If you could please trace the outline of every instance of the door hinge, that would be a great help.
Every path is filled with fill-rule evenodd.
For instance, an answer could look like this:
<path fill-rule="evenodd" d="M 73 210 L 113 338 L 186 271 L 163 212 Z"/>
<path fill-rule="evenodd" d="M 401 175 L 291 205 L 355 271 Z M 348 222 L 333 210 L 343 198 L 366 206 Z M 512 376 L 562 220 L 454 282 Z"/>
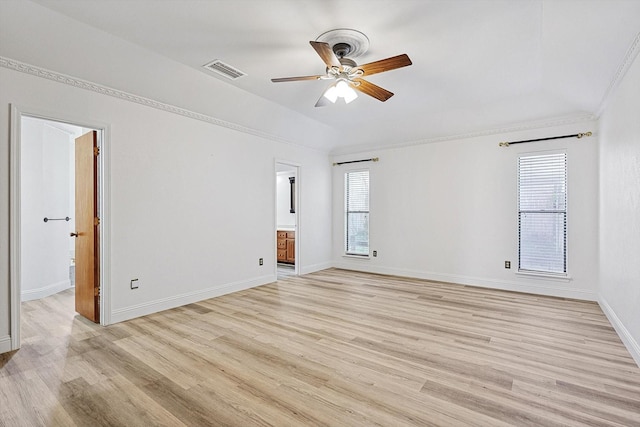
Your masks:
<path fill-rule="evenodd" d="M 92 148 L 94 149 L 94 156 L 98 156 L 100 153 L 100 149 L 101 148 L 97 147 Z"/>
<path fill-rule="evenodd" d="M 100 218 L 98 217 L 94 217 L 94 226 L 96 226 L 100 225 Z"/>
<path fill-rule="evenodd" d="M 99 297 L 100 295 L 100 289 L 99 287 L 95 287 L 94 290 L 94 295 L 95 297 Z"/>

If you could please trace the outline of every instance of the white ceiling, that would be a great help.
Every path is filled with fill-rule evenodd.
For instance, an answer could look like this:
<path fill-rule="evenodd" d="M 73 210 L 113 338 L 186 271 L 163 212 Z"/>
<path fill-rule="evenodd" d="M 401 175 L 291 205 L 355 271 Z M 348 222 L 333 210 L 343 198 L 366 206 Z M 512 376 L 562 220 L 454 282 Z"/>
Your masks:
<path fill-rule="evenodd" d="M 336 129 L 343 137 L 333 145 L 334 151 L 350 147 L 390 145 L 512 128 L 585 119 L 598 114 L 632 44 L 638 41 L 640 29 L 640 0 L 228 0 L 193 1 L 189 0 L 35 0 L 39 4 L 179 62 L 219 80 L 276 103 Z M 315 102 L 330 82 L 324 81 L 272 83 L 270 78 L 322 74 L 325 65 L 308 43 L 326 31 L 335 28 L 353 28 L 366 34 L 370 40 L 370 50 L 356 60 L 360 64 L 405 53 L 414 61 L 412 66 L 370 76 L 370 81 L 395 93 L 385 104 L 363 94 L 350 105 L 338 104 L 315 109 Z M 208 73 L 201 66 L 214 59 L 219 59 L 245 72 L 247 76 L 234 81 Z"/>

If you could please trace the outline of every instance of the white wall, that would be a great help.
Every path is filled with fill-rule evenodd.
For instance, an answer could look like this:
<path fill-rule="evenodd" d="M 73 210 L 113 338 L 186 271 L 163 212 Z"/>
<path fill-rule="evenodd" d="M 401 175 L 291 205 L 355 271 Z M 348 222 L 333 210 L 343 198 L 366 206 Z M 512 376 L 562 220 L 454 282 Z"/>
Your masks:
<path fill-rule="evenodd" d="M 91 117 L 110 124 L 111 180 L 111 280 L 112 319 L 116 321 L 219 294 L 265 283 L 275 280 L 275 235 L 273 231 L 275 205 L 274 158 L 287 159 L 301 165 L 301 194 L 300 215 L 307 229 L 301 229 L 301 241 L 314 242 L 301 247 L 301 269 L 307 272 L 330 265 L 330 166 L 327 154 L 258 137 L 10 70 L 0 68 L 0 81 L 6 89 L 0 95 L 0 105 L 17 104 L 76 117 Z M 5 139 L 0 153 L 2 164 L 8 164 L 8 143 Z M 0 134 L 9 135 L 5 124 L 9 122 L 6 109 L 1 119 Z M 140 289 L 129 290 L 129 280 L 139 278 Z M 260 257 L 265 259 L 264 267 L 257 264 Z M 64 105 L 58 104 L 57 99 L 66 99 Z"/>
<path fill-rule="evenodd" d="M 608 106 L 601 119 L 600 182 L 600 251 L 599 255 L 600 273 L 600 304 L 639 365 L 640 365 L 640 115 L 640 61 L 637 57 L 609 102 Z"/>
<path fill-rule="evenodd" d="M 334 161 L 379 157 L 380 161 L 335 167 L 333 175 L 333 251 L 335 264 L 345 268 L 535 293 L 595 300 L 597 285 L 597 170 L 598 138 L 569 139 L 514 145 L 507 148 L 497 147 L 499 142 L 596 131 L 596 123 L 589 122 L 584 124 L 398 148 L 338 157 Z M 517 156 L 522 152 L 566 149 L 568 156 L 569 205 L 568 210 L 568 249 L 569 281 L 517 275 Z M 378 258 L 358 259 L 343 256 L 344 208 L 344 172 L 350 168 L 370 168 L 370 250 L 378 252 Z M 511 261 L 512 269 L 504 269 L 504 260 Z"/>
<path fill-rule="evenodd" d="M 295 177 L 295 172 L 278 172 L 276 177 L 277 209 L 276 214 L 277 216 L 276 221 L 278 229 L 295 229 L 295 213 L 290 213 L 291 205 L 291 197 L 290 199 L 291 187 L 289 178 Z"/>
<path fill-rule="evenodd" d="M 109 128 L 110 173 L 106 180 L 111 190 L 110 237 L 111 319 L 116 321 L 275 280 L 275 158 L 301 165 L 297 184 L 301 187 L 299 236 L 301 274 L 331 266 L 330 163 L 326 152 L 302 147 L 322 144 L 332 131 L 324 125 L 245 92 L 207 74 L 176 63 L 28 1 L 7 1 L 0 4 L 0 55 L 44 68 L 40 70 L 0 66 L 0 267 L 0 350 L 8 348 L 10 327 L 9 262 L 9 142 L 10 104 L 83 124 L 105 123 Z M 152 99 L 139 103 L 81 88 L 77 84 L 49 71 L 60 72 L 92 82 Z M 154 100 L 195 112 L 186 116 L 154 108 Z M 135 291 L 128 289 L 131 278 L 139 278 L 141 287 Z M 265 258 L 264 266 L 258 266 L 259 257 Z"/>
<path fill-rule="evenodd" d="M 69 244 L 70 222 L 62 221 L 43 221 L 44 217 L 55 218 L 73 217 L 73 212 L 70 208 L 70 191 L 72 176 L 70 168 L 70 160 L 72 149 L 72 137 L 69 133 L 52 126 L 41 120 L 30 118 L 23 118 L 22 124 L 21 179 L 21 263 L 22 297 L 23 301 L 45 297 L 70 287 L 69 272 L 70 259 Z"/>

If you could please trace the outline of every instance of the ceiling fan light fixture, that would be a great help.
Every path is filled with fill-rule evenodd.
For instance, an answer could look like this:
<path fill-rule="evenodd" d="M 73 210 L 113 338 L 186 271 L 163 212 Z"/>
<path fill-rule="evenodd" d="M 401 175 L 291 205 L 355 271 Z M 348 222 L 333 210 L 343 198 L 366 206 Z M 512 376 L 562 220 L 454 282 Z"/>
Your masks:
<path fill-rule="evenodd" d="M 338 98 L 343 98 L 346 104 L 350 103 L 358 97 L 357 92 L 351 87 L 347 81 L 343 79 L 339 79 L 336 83 L 332 85 L 324 92 L 323 96 L 332 103 L 336 102 Z"/>
<path fill-rule="evenodd" d="M 338 90 L 336 86 L 337 85 L 332 85 L 324 92 L 323 96 L 331 102 L 331 103 L 335 103 L 338 97 Z"/>
<path fill-rule="evenodd" d="M 344 80 L 339 80 L 335 87 L 337 92 L 337 96 L 343 98 L 347 104 L 348 104 L 357 98 L 358 96 L 355 90 Z"/>
<path fill-rule="evenodd" d="M 350 91 L 344 96 L 345 103 L 348 104 L 354 100 L 358 97 L 357 93 L 352 89 L 350 87 Z"/>

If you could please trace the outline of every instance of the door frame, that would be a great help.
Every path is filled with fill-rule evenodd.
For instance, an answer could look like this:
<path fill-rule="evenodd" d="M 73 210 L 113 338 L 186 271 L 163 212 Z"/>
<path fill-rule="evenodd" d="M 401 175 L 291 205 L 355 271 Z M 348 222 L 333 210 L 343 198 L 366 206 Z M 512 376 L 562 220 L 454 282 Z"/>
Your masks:
<path fill-rule="evenodd" d="M 293 162 L 276 158 L 274 162 L 274 181 L 273 185 L 274 191 L 274 229 L 272 235 L 274 239 L 273 249 L 277 247 L 276 234 L 278 226 L 277 209 L 278 198 L 277 189 L 277 183 L 278 165 L 283 165 L 289 167 L 295 171 L 295 191 L 294 195 L 295 209 L 295 252 L 294 275 L 300 275 L 300 271 L 301 235 L 300 213 L 302 204 L 300 198 L 301 191 L 300 190 L 302 181 L 301 176 L 301 168 L 300 164 Z M 277 250 L 276 248 L 274 259 L 274 274 L 277 279 Z"/>
<path fill-rule="evenodd" d="M 100 297 L 100 325 L 107 325 L 111 323 L 110 258 L 110 156 L 110 125 L 82 117 L 71 116 L 61 112 L 47 111 L 32 107 L 10 104 L 10 199 L 9 244 L 10 322 L 11 350 L 16 350 L 20 348 L 20 310 L 22 285 L 21 280 L 21 181 L 22 117 L 29 117 L 52 121 L 60 122 L 97 130 L 100 153 L 98 160 L 98 207 L 100 215 Z"/>

